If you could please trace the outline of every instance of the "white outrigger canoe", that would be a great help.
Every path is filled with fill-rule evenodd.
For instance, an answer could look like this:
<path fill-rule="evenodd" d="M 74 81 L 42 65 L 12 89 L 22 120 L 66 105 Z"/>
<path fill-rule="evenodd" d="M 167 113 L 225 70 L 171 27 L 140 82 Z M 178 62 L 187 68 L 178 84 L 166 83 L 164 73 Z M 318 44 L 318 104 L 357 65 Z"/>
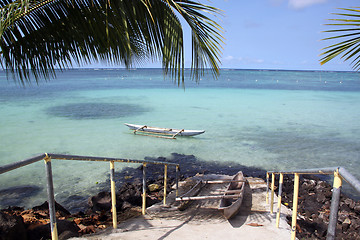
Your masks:
<path fill-rule="evenodd" d="M 159 137 L 164 137 L 159 135 L 167 135 L 172 137 L 165 137 L 166 138 L 174 138 L 177 136 L 193 136 L 201 134 L 205 132 L 205 130 L 193 130 L 177 129 L 167 128 L 151 127 L 146 125 L 142 125 L 130 124 L 126 123 L 124 124 L 130 128 L 130 129 L 134 130 L 134 134 L 139 133 L 137 132 L 144 133 L 149 133 L 147 134 L 143 134 L 141 135 L 159 134 L 158 138 Z"/>

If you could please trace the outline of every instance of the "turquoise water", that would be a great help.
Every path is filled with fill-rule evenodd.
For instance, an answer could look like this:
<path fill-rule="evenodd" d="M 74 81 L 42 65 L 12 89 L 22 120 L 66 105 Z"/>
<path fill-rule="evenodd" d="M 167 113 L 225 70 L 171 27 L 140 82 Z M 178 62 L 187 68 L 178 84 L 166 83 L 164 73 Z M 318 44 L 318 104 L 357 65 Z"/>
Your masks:
<path fill-rule="evenodd" d="M 360 178 L 360 77 L 359 73 L 341 72 L 264 71 L 248 70 L 224 70 L 216 81 L 208 76 L 203 77 L 199 84 L 186 79 L 185 90 L 163 77 L 160 69 L 116 70 L 105 70 L 83 69 L 58 73 L 57 79 L 24 88 L 15 84 L 0 71 L 0 166 L 46 152 L 137 159 L 162 156 L 167 157 L 172 153 L 191 154 L 204 161 L 234 161 L 246 166 L 251 166 L 269 170 L 286 170 L 302 168 L 345 166 L 351 173 Z M 104 182 L 108 177 L 108 164 L 101 163 L 57 161 L 53 160 L 53 168 L 56 197 L 59 201 L 71 195 L 93 194 L 98 190 L 96 182 Z M 26 199 L 21 203 L 28 208 L 46 200 L 44 163 L 38 163 L 0 175 L 0 190 L 16 186 L 39 186 L 40 190 Z M 173 140 L 136 136 L 124 126 L 124 122 L 171 128 L 204 129 L 206 133 L 195 137 Z M 116 170 L 130 165 L 116 164 Z"/>

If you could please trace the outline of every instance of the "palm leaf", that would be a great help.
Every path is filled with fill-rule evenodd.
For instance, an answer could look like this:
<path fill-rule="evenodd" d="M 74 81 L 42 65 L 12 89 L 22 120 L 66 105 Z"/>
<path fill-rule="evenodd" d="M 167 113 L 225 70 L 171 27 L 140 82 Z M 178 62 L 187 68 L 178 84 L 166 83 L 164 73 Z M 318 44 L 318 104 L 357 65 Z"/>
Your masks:
<path fill-rule="evenodd" d="M 346 17 L 347 18 L 333 19 L 329 19 L 338 23 L 325 24 L 329 26 L 335 26 L 339 29 L 328 30 L 324 32 L 331 33 L 336 34 L 336 35 L 322 39 L 325 40 L 331 40 L 344 39 L 341 41 L 324 48 L 321 54 L 322 58 L 320 59 L 320 63 L 324 64 L 335 58 L 339 56 L 341 58 L 345 61 L 349 61 L 355 71 L 360 69 L 360 19 L 360 10 L 357 8 L 340 8 L 347 13 L 336 13 L 335 15 Z"/>
<path fill-rule="evenodd" d="M 192 69 L 193 77 L 198 80 L 208 66 L 216 77 L 219 72 L 219 58 L 223 38 L 220 34 L 221 27 L 209 17 L 221 13 L 218 9 L 192 1 L 176 0 L 65 0 L 19 0 L 15 1 L 5 0 L 0 1 L 0 61 L 3 67 L 13 74 L 13 77 L 23 83 L 32 81 L 32 76 L 37 81 L 41 78 L 50 79 L 55 77 L 55 67 L 62 69 L 70 68 L 74 62 L 78 64 L 105 61 L 112 64 L 119 64 L 128 67 L 150 60 L 161 60 L 165 75 L 169 73 L 179 84 L 184 81 L 184 64 L 183 31 L 179 17 L 183 17 L 191 29 L 193 37 L 193 50 Z"/>

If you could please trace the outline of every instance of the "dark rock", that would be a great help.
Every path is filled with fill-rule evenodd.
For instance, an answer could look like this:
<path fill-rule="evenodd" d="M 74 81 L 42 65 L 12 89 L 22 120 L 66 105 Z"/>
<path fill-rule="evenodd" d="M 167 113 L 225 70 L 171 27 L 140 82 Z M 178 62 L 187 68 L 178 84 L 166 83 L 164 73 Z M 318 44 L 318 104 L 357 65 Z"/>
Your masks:
<path fill-rule="evenodd" d="M 61 204 L 68 209 L 70 209 L 72 213 L 81 211 L 85 211 L 88 203 L 88 200 L 89 196 L 72 195 L 63 200 L 62 200 Z"/>
<path fill-rule="evenodd" d="M 59 240 L 64 240 L 75 237 L 79 237 L 79 233 L 77 233 L 70 231 L 67 230 L 63 232 L 59 235 Z"/>
<path fill-rule="evenodd" d="M 79 235 L 80 228 L 73 222 L 65 220 L 57 220 L 57 224 L 58 234 L 60 236 L 62 235 L 63 238 L 58 237 L 60 238 L 58 239 L 67 239 L 66 237 L 70 235 L 69 231 L 73 234 L 70 234 L 78 237 Z M 50 224 L 45 224 L 47 225 L 40 225 L 28 231 L 28 239 L 31 240 L 47 239 L 51 239 L 51 233 Z"/>
<path fill-rule="evenodd" d="M 8 211 L 6 212 L 20 211 L 20 212 L 24 211 L 24 208 L 22 207 L 14 206 L 10 206 L 4 210 Z"/>
<path fill-rule="evenodd" d="M 125 201 L 133 205 L 134 206 L 141 206 L 142 204 L 142 185 L 139 181 L 139 180 L 132 183 L 126 183 L 121 186 L 118 192 L 117 197 L 123 201 L 125 202 Z"/>
<path fill-rule="evenodd" d="M 85 213 L 81 211 L 78 212 L 74 214 L 72 214 L 73 217 L 77 217 L 80 218 L 85 217 Z"/>
<path fill-rule="evenodd" d="M 351 210 L 349 206 L 343 202 L 341 202 L 340 205 L 339 211 L 343 213 L 344 214 L 349 214 L 347 213 L 351 212 Z"/>
<path fill-rule="evenodd" d="M 348 217 L 346 218 L 342 221 L 342 226 L 341 224 L 342 228 L 342 232 L 346 232 L 349 228 L 351 223 L 351 221 Z"/>
<path fill-rule="evenodd" d="M 112 215 L 111 217 L 111 212 L 109 211 L 101 211 L 98 216 L 97 219 L 99 221 L 107 221 L 109 218 L 110 217 L 111 219 Z"/>
<path fill-rule="evenodd" d="M 318 194 L 316 200 L 321 203 L 324 203 L 326 199 L 325 195 L 321 194 Z"/>
<path fill-rule="evenodd" d="M 359 214 L 360 214 L 360 203 L 357 203 L 354 208 L 355 211 Z"/>
<path fill-rule="evenodd" d="M 100 192 L 100 193 L 92 197 L 90 197 L 88 203 L 92 210 L 95 211 L 99 211 L 106 210 L 106 211 L 110 210 L 112 206 L 111 201 L 111 196 L 110 192 Z"/>
<path fill-rule="evenodd" d="M 69 216 L 70 214 L 70 212 L 62 206 L 56 202 L 55 203 L 55 209 L 58 214 L 63 217 Z M 40 210 L 48 212 L 49 208 L 49 206 L 47 201 L 45 201 L 42 205 L 36 206 L 31 209 L 34 211 L 40 211 Z"/>
<path fill-rule="evenodd" d="M 330 187 L 327 191 L 323 192 L 324 195 L 329 201 L 332 197 L 332 192 Z"/>
<path fill-rule="evenodd" d="M 326 239 L 327 227 L 329 220 L 331 202 L 332 192 L 332 187 L 327 182 L 311 176 L 307 176 L 308 179 L 300 178 L 299 200 L 298 213 L 305 218 L 298 220 L 298 228 L 302 231 L 298 231 L 296 235 L 298 239 Z M 348 198 L 342 193 L 341 193 L 338 217 L 338 223 L 336 227 L 336 239 L 360 239 L 360 203 Z M 293 187 L 293 178 L 284 176 L 283 195 L 283 202 L 289 203 L 288 207 L 292 207 Z"/>
<path fill-rule="evenodd" d="M 0 212 L 0 240 L 26 240 L 27 236 L 25 226 L 22 218 L 23 217 L 10 215 L 3 212 Z"/>
<path fill-rule="evenodd" d="M 348 198 L 344 200 L 344 203 L 348 205 L 350 209 L 354 209 L 354 208 L 356 204 L 357 203 L 353 200 L 349 198 Z"/>
<path fill-rule="evenodd" d="M 330 201 L 326 201 L 323 206 L 324 209 L 330 209 L 331 205 L 331 202 Z"/>
<path fill-rule="evenodd" d="M 122 205 L 122 210 L 124 210 L 128 209 L 132 207 L 132 204 L 128 203 L 130 202 L 124 201 Z"/>

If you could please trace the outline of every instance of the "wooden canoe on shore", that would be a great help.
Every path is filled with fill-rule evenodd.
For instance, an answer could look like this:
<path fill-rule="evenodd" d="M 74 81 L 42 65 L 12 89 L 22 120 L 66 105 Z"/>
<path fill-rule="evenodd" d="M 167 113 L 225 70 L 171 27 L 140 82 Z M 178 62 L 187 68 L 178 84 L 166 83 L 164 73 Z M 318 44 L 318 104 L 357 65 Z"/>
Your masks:
<path fill-rule="evenodd" d="M 205 132 L 205 130 L 193 130 L 177 129 L 167 128 L 151 127 L 146 125 L 142 125 L 130 124 L 126 123 L 124 124 L 130 128 L 130 129 L 134 130 L 134 134 L 139 133 L 145 133 L 144 136 L 147 133 L 152 134 L 166 135 L 169 136 L 165 138 L 174 138 L 177 136 L 193 136 L 201 134 Z"/>
<path fill-rule="evenodd" d="M 229 219 L 236 215 L 238 213 L 239 209 L 241 206 L 244 194 L 245 184 L 245 179 L 242 172 L 240 170 L 234 177 L 232 181 L 229 185 L 227 189 L 224 194 L 224 198 L 221 199 L 220 204 L 218 209 L 222 212 L 225 217 L 225 218 Z M 233 196 L 230 198 L 226 197 L 228 196 Z"/>
<path fill-rule="evenodd" d="M 200 200 L 219 199 L 220 203 L 218 208 L 222 213 L 226 219 L 230 219 L 237 214 L 241 206 L 244 194 L 246 180 L 241 170 L 231 179 L 222 179 L 214 180 L 216 179 L 209 180 L 205 180 L 205 179 L 198 181 L 198 183 L 186 193 L 178 197 L 176 197 L 176 201 L 181 201 L 183 202 L 196 200 Z M 228 182 L 229 184 L 226 190 L 219 190 L 216 195 L 200 196 L 196 196 L 206 184 L 223 184 Z"/>

